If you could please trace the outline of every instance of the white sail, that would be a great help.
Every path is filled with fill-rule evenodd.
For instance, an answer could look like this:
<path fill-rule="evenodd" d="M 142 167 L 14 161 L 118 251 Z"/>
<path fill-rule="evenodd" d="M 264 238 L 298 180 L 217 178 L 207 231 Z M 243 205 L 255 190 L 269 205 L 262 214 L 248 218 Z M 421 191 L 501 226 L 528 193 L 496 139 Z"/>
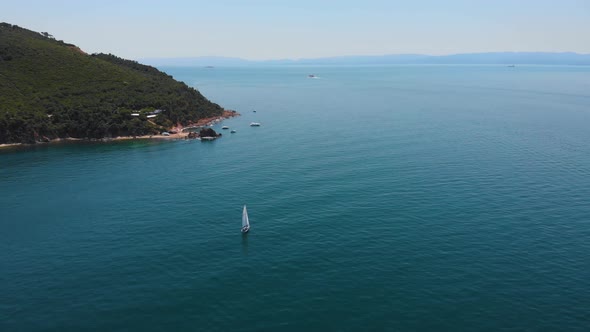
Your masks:
<path fill-rule="evenodd" d="M 249 227 L 249 220 L 247 212 L 246 206 L 245 204 L 243 208 L 242 223 L 242 227 Z"/>

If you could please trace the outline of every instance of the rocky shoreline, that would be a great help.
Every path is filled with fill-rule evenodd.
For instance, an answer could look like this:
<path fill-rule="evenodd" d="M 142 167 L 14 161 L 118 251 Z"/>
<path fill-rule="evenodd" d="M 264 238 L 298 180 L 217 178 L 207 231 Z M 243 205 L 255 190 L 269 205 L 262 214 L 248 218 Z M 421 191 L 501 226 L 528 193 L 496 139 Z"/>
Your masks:
<path fill-rule="evenodd" d="M 233 110 L 224 110 L 222 115 L 200 119 L 196 122 L 185 126 L 179 124 L 169 129 L 168 135 L 153 135 L 131 136 L 122 136 L 110 138 L 95 139 L 73 138 L 59 138 L 42 142 L 38 142 L 34 144 L 16 143 L 0 144 L 0 149 L 4 148 L 24 146 L 32 146 L 46 144 L 57 143 L 67 141 L 105 142 L 124 140 L 155 139 L 181 139 L 196 138 L 194 137 L 189 137 L 190 129 L 198 129 L 204 127 L 213 125 L 222 121 L 233 117 L 240 116 L 240 113 Z"/>

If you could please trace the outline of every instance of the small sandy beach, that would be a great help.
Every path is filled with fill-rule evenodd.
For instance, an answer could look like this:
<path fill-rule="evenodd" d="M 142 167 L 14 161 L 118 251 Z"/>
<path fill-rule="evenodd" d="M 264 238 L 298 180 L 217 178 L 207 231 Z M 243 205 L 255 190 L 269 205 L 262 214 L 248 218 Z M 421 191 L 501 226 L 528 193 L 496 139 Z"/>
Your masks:
<path fill-rule="evenodd" d="M 177 133 L 172 133 L 166 136 L 164 135 L 155 135 L 131 136 L 122 136 L 110 139 L 108 140 L 118 140 L 141 139 L 184 139 L 189 134 L 184 130 L 191 128 L 209 126 L 222 121 L 229 118 L 235 117 L 241 115 L 239 113 L 231 110 L 224 110 L 221 116 L 210 117 L 201 119 L 194 123 L 184 126 L 178 125 L 174 127 L 169 129 L 169 130 Z"/>

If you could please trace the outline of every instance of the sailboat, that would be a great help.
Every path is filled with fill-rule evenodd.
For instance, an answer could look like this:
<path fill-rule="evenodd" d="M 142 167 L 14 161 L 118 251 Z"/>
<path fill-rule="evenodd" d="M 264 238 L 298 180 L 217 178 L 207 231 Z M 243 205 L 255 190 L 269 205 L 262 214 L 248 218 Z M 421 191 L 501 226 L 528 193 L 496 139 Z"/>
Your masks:
<path fill-rule="evenodd" d="M 242 221 L 242 226 L 241 231 L 242 233 L 246 233 L 249 231 L 250 227 L 250 225 L 246 207 L 246 205 L 245 204 L 243 208 Z"/>

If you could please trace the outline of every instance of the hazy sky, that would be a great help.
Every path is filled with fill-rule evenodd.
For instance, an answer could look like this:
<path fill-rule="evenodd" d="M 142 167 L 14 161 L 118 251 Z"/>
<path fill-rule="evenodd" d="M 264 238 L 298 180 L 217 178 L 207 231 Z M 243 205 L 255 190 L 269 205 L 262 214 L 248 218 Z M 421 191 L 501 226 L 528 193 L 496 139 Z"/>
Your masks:
<path fill-rule="evenodd" d="M 373 55 L 407 53 L 417 53 L 434 55 L 471 52 L 506 51 L 570 51 L 590 54 L 590 0 L 415 0 L 411 1 L 379 0 L 354 1 L 350 0 L 217 0 L 205 1 L 105 0 L 99 1 L 71 0 L 17 0 L 1 2 L 0 20 L 37 31 L 47 31 L 59 39 L 76 44 L 87 52 L 109 52 L 126 58 L 214 56 L 240 57 L 250 59 L 302 58 L 344 55 Z"/>

